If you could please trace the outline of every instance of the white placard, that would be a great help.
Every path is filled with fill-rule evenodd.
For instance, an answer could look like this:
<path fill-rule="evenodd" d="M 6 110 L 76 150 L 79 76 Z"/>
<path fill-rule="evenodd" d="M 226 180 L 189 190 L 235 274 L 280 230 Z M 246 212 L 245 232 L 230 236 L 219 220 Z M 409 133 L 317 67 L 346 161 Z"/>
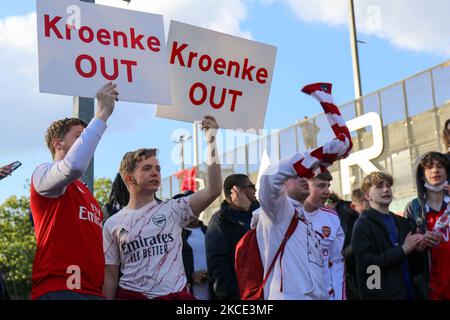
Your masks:
<path fill-rule="evenodd" d="M 263 128 L 276 55 L 276 47 L 174 21 L 171 21 L 167 45 L 169 57 L 169 72 L 172 105 L 157 105 L 156 116 L 190 122 L 202 119 L 204 115 L 209 114 L 215 116 L 221 128 L 250 130 Z"/>
<path fill-rule="evenodd" d="M 118 85 L 120 100 L 136 102 L 171 104 L 168 74 L 167 51 L 165 43 L 163 17 L 159 15 L 104 6 L 72 0 L 37 0 L 37 20 L 39 64 L 39 80 L 40 92 L 53 93 L 84 97 L 94 97 L 97 90 L 107 82 L 112 81 Z"/>

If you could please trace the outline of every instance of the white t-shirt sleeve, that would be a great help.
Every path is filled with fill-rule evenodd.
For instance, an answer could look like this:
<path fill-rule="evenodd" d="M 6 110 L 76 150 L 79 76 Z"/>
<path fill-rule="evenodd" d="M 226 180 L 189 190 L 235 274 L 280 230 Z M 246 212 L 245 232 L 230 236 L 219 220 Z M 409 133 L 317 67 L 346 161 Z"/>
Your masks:
<path fill-rule="evenodd" d="M 35 189 L 40 195 L 51 198 L 55 198 L 61 196 L 65 191 L 67 186 L 73 181 L 79 178 L 85 173 L 94 154 L 97 146 L 102 136 L 106 129 L 106 124 L 102 119 L 93 118 L 88 125 L 83 131 L 81 135 L 72 146 L 63 160 L 52 163 L 43 164 L 37 167 L 32 176 L 32 181 Z"/>
<path fill-rule="evenodd" d="M 189 203 L 191 196 L 187 196 L 181 198 L 169 200 L 169 204 L 170 204 L 175 223 L 176 223 L 182 228 L 188 225 L 192 220 L 197 219 L 197 216 L 193 212 L 191 207 Z"/>
<path fill-rule="evenodd" d="M 105 260 L 105 265 L 120 265 L 120 250 L 118 240 L 116 236 L 116 227 L 111 218 L 105 223 L 103 230 L 103 245 Z"/>
<path fill-rule="evenodd" d="M 342 253 L 345 237 L 345 235 L 342 228 L 339 223 L 338 231 L 335 238 L 332 243 L 330 260 L 332 264 L 330 269 L 331 275 L 332 284 L 335 295 L 335 300 L 342 300 L 346 298 L 344 295 L 344 288 L 345 284 L 344 277 L 344 273 L 345 269 L 344 260 Z"/>

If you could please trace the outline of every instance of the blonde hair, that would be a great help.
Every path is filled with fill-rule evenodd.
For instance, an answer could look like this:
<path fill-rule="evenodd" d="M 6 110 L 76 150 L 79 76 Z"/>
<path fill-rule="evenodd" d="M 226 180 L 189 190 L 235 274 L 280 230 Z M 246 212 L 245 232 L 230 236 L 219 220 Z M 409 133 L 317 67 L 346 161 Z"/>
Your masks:
<path fill-rule="evenodd" d="M 86 128 L 87 124 L 83 120 L 76 118 L 63 118 L 65 119 L 55 121 L 51 123 L 51 124 L 47 129 L 45 137 L 45 141 L 50 151 L 53 159 L 55 154 L 55 149 L 53 145 L 53 139 L 63 139 L 67 133 L 73 128 L 71 127 L 80 125 Z"/>
<path fill-rule="evenodd" d="M 373 172 L 364 178 L 363 183 L 361 187 L 361 191 L 365 194 L 367 193 L 370 188 L 370 187 L 379 185 L 386 181 L 392 185 L 393 185 L 393 177 L 390 175 L 386 173 L 382 172 Z"/>
<path fill-rule="evenodd" d="M 140 149 L 133 151 L 125 153 L 121 161 L 119 170 L 122 178 L 125 183 L 125 175 L 134 173 L 138 163 L 142 161 L 151 157 L 156 157 L 158 151 L 156 148 L 148 149 L 144 148 L 140 148 Z"/>

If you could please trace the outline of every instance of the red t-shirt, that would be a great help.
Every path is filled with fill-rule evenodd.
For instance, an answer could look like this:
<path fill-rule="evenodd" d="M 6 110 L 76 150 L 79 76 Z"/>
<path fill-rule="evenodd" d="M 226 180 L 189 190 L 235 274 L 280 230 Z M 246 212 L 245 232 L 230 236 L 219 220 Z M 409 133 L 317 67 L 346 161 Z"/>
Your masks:
<path fill-rule="evenodd" d="M 450 300 L 450 248 L 449 229 L 448 226 L 444 235 L 444 242 L 440 243 L 438 246 L 431 249 L 431 261 L 430 284 L 430 296 L 437 297 L 447 300 Z M 445 211 L 446 205 L 445 203 L 439 212 L 437 212 L 431 209 L 427 214 L 427 230 L 432 231 L 437 220 Z"/>
<path fill-rule="evenodd" d="M 103 296 L 102 289 L 104 278 L 104 259 L 102 237 L 102 224 L 103 214 L 97 202 L 88 188 L 78 179 L 68 185 L 64 194 L 57 198 L 50 198 L 39 195 L 31 182 L 31 191 L 30 202 L 35 228 L 37 246 L 32 273 L 32 287 L 31 298 L 35 299 L 49 292 L 65 290 L 71 290 L 75 292 Z"/>

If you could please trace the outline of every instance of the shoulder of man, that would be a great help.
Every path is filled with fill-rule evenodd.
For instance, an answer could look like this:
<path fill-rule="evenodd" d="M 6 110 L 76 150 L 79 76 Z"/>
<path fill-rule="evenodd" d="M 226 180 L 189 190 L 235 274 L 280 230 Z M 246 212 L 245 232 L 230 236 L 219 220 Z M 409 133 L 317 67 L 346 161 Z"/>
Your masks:
<path fill-rule="evenodd" d="M 335 223 L 340 224 L 340 219 L 338 214 L 336 211 L 326 207 L 321 207 L 319 213 L 322 217 Z"/>
<path fill-rule="evenodd" d="M 391 213 L 394 217 L 395 220 L 398 225 L 403 227 L 407 229 L 412 231 L 414 228 L 412 224 L 410 223 L 410 219 L 407 218 L 397 214 L 391 212 Z"/>
<path fill-rule="evenodd" d="M 390 214 L 391 214 L 395 217 L 393 218 L 401 222 L 406 222 L 409 220 L 405 217 L 400 215 L 393 212 L 390 212 Z"/>
<path fill-rule="evenodd" d="M 256 200 L 252 202 L 250 208 L 249 212 L 250 211 L 253 212 L 259 209 L 260 209 L 260 204 L 258 200 Z"/>
<path fill-rule="evenodd" d="M 206 230 L 206 234 L 210 234 L 214 231 L 217 231 L 217 229 L 221 229 L 223 226 L 223 219 L 221 219 L 222 212 L 223 211 L 219 210 L 215 212 L 210 219 Z"/>
<path fill-rule="evenodd" d="M 354 224 L 353 231 L 368 230 L 368 226 L 372 223 L 373 223 L 369 217 L 368 211 L 365 211 L 360 214 L 360 216 L 356 220 Z"/>
<path fill-rule="evenodd" d="M 105 221 L 103 225 L 103 229 L 111 230 L 113 227 L 117 225 L 123 214 L 124 208 L 120 210 L 115 214 L 111 216 Z"/>
<path fill-rule="evenodd" d="M 39 171 L 48 169 L 52 164 L 53 163 L 47 162 L 39 164 L 35 169 L 34 168 L 33 174 Z"/>
<path fill-rule="evenodd" d="M 31 184 L 34 184 L 34 179 L 39 179 L 49 170 L 52 165 L 52 163 L 46 162 L 47 163 L 42 163 L 37 166 L 34 170 L 31 177 Z"/>

